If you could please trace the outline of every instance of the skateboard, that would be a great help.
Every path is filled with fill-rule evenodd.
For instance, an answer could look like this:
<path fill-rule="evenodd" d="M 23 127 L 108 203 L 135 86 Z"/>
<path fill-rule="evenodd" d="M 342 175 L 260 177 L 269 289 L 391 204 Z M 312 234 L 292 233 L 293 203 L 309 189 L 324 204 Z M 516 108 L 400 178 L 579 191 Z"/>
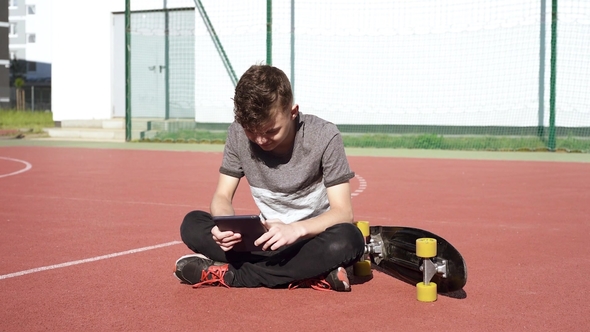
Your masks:
<path fill-rule="evenodd" d="M 447 241 L 441 237 L 425 230 L 409 227 L 387 226 L 371 226 L 365 220 L 355 223 L 365 237 L 365 253 L 362 259 L 353 266 L 355 276 L 368 276 L 372 274 L 372 267 L 405 282 L 416 285 L 417 293 L 417 299 L 422 302 L 431 302 L 436 301 L 438 293 L 448 294 L 462 290 L 467 280 L 467 269 L 465 261 L 459 252 Z"/>

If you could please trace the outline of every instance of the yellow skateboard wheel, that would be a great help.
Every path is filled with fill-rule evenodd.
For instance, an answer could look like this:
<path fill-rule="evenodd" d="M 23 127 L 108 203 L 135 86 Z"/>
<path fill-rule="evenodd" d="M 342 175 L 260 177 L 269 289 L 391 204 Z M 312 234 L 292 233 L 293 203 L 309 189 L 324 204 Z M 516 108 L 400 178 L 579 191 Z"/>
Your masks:
<path fill-rule="evenodd" d="M 362 234 L 365 238 L 370 236 L 370 229 L 369 222 L 367 221 L 358 221 L 354 224 L 360 229 Z"/>
<path fill-rule="evenodd" d="M 355 276 L 364 277 L 369 276 L 372 274 L 371 267 L 371 261 L 369 260 L 362 260 L 353 264 L 353 273 Z"/>
<path fill-rule="evenodd" d="M 417 300 L 421 302 L 433 302 L 437 300 L 437 287 L 436 283 L 431 282 L 427 285 L 423 283 L 425 282 L 421 282 L 416 285 L 417 291 Z"/>
<path fill-rule="evenodd" d="M 416 255 L 419 257 L 424 258 L 428 258 L 435 257 L 437 254 L 437 243 L 436 239 L 430 238 L 420 238 L 416 240 Z"/>

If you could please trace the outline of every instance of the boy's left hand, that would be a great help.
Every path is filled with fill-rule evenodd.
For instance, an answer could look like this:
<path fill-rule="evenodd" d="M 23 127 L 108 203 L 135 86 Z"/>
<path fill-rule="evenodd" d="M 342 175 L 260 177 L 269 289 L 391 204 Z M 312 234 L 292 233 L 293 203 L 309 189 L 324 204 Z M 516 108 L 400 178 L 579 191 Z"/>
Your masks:
<path fill-rule="evenodd" d="M 263 221 L 264 226 L 269 230 L 255 241 L 255 245 L 264 244 L 262 248 L 264 250 L 276 250 L 285 245 L 292 244 L 304 236 L 305 232 L 302 225 L 296 223 L 286 224 L 277 219 Z"/>

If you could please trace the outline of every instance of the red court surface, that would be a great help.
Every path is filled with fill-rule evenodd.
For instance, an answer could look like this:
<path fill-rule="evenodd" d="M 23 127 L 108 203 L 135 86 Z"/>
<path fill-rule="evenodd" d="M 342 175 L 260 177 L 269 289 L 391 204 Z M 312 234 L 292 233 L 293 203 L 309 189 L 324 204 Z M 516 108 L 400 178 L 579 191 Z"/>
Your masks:
<path fill-rule="evenodd" d="M 588 239 L 590 232 L 590 163 L 566 162 L 475 160 L 350 156 L 349 160 L 358 177 L 352 180 L 355 218 L 376 225 L 401 225 L 424 228 L 445 238 L 462 253 L 467 262 L 468 279 L 463 300 L 441 296 L 436 303 L 420 303 L 415 298 L 415 288 L 376 271 L 371 281 L 354 285 L 351 293 L 321 292 L 310 289 L 283 290 L 259 289 L 194 288 L 179 283 L 171 274 L 176 258 L 189 252 L 180 241 L 178 229 L 183 216 L 192 209 L 207 209 L 218 175 L 221 152 L 161 151 L 24 146 L 0 146 L 0 331 L 331 331 L 335 330 L 398 331 L 434 330 L 439 331 L 588 331 L 589 321 L 586 283 L 590 270 Z M 237 213 L 257 213 L 246 186 L 242 185 L 236 197 Z"/>

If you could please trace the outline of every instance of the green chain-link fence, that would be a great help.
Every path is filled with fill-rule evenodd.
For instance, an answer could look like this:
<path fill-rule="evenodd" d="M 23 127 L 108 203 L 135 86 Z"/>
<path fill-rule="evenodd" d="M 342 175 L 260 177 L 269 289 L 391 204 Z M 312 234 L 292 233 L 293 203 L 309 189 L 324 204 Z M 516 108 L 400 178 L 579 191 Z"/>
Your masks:
<path fill-rule="evenodd" d="M 432 2 L 427 0 L 402 1 L 374 0 L 363 1 L 259 0 L 172 0 L 157 2 L 131 0 L 128 13 L 130 47 L 129 86 L 130 126 L 142 129 L 138 137 L 147 140 L 223 141 L 225 129 L 233 119 L 233 90 L 237 79 L 252 64 L 269 62 L 285 71 L 292 81 L 296 100 L 302 112 L 315 114 L 339 125 L 348 146 L 410 148 L 513 150 L 551 150 L 590 151 L 590 2 L 582 0 L 486 0 Z"/>

